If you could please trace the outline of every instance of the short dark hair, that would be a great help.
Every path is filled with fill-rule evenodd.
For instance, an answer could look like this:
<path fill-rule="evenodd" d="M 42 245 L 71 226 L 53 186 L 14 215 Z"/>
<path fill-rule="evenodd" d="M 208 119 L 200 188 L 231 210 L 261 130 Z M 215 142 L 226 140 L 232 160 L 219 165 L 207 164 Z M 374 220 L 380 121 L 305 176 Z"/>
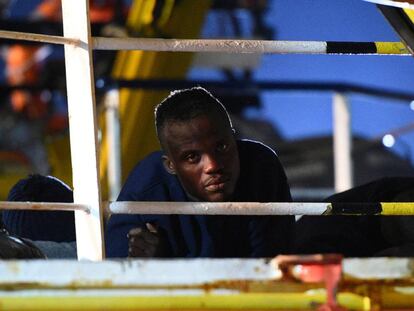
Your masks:
<path fill-rule="evenodd" d="M 193 88 L 177 90 L 172 92 L 159 104 L 155 107 L 155 124 L 158 137 L 161 143 L 161 134 L 167 122 L 178 122 L 189 121 L 201 115 L 209 115 L 215 113 L 217 113 L 223 117 L 223 121 L 227 123 L 228 121 L 229 128 L 232 129 L 232 123 L 227 111 L 221 102 L 208 91 L 202 87 L 193 87 Z"/>

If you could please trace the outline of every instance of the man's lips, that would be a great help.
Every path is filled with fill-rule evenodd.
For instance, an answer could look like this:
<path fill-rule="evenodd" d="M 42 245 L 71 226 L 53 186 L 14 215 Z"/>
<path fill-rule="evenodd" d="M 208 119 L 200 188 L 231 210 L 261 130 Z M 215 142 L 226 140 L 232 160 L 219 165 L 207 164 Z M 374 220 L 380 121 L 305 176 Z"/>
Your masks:
<path fill-rule="evenodd" d="M 215 192 L 223 190 L 226 186 L 230 179 L 231 178 L 221 178 L 223 179 L 214 180 L 209 182 L 205 187 L 206 190 L 210 192 Z"/>

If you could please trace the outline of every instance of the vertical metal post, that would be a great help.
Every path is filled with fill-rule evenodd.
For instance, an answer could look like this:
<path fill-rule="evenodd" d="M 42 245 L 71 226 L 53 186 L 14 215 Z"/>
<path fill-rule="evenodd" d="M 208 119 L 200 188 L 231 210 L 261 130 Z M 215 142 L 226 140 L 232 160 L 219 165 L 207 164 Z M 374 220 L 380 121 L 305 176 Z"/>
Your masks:
<path fill-rule="evenodd" d="M 106 93 L 105 100 L 105 111 L 107 131 L 106 131 L 108 146 L 108 175 L 109 197 L 109 201 L 115 201 L 119 194 L 121 187 L 121 158 L 120 133 L 119 104 L 119 90 L 115 89 L 112 89 Z"/>
<path fill-rule="evenodd" d="M 62 0 L 62 8 L 64 35 L 68 37 L 80 39 L 80 45 L 65 45 L 66 82 L 67 86 L 71 151 L 73 175 L 74 203 L 87 204 L 90 208 L 90 213 L 79 211 L 75 213 L 78 259 L 100 260 L 104 258 L 103 237 L 103 212 L 100 192 L 97 129 L 93 70 L 92 59 L 92 49 L 89 18 L 89 0 Z"/>
<path fill-rule="evenodd" d="M 335 93 L 333 97 L 333 142 L 334 164 L 334 169 L 335 191 L 338 192 L 346 190 L 353 186 L 353 171 L 352 156 L 351 152 L 352 146 L 351 119 L 350 109 L 345 94 Z"/>

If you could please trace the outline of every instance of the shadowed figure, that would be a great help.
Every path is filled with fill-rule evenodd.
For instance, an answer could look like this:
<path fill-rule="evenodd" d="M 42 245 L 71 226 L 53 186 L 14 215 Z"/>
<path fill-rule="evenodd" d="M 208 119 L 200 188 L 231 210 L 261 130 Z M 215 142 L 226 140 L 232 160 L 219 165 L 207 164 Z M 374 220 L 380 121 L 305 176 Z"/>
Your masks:
<path fill-rule="evenodd" d="M 414 256 L 414 216 L 349 216 L 303 216 L 296 224 L 296 238 L 294 244 L 294 252 L 303 254 L 316 253 L 340 253 L 348 257 L 387 256 L 404 256 L 409 257 Z M 323 201 L 335 203 L 368 203 L 391 202 L 414 202 L 414 177 L 386 177 L 328 197 Z"/>
<path fill-rule="evenodd" d="M 33 240 L 63 242 L 70 242 L 76 240 L 74 217 L 74 212 L 70 211 L 47 211 L 25 210 L 5 210 L 3 214 L 4 227 L 9 233 Z M 72 191 L 68 186 L 58 179 L 54 177 L 35 174 L 17 182 L 11 189 L 8 196 L 8 201 L 21 202 L 54 202 L 69 203 L 73 202 L 73 195 Z"/>
<path fill-rule="evenodd" d="M 66 211 L 47 211 L 25 210 L 5 210 L 3 213 L 3 224 L 4 229 L 0 232 L 0 257 L 10 259 L 39 258 L 76 258 L 76 241 L 74 218 L 74 213 Z M 54 177 L 35 174 L 18 181 L 11 189 L 8 196 L 8 200 L 14 202 L 56 202 L 69 203 L 73 202 L 73 195 L 72 191 L 68 186 L 58 179 Z"/>

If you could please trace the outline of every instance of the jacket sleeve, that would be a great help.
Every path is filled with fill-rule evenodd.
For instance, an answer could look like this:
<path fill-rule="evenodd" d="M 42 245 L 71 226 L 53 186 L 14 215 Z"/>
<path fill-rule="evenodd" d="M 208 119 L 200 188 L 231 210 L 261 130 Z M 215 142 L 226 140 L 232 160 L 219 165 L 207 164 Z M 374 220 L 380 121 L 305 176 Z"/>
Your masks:
<path fill-rule="evenodd" d="M 133 228 L 140 227 L 142 226 L 141 217 L 138 215 L 120 214 L 116 214 L 111 216 L 107 224 L 105 235 L 106 256 L 109 258 L 122 258 L 128 256 L 128 240 L 127 235 L 129 231 Z"/>
<path fill-rule="evenodd" d="M 132 228 L 141 227 L 143 223 L 141 215 L 129 214 L 112 214 L 109 219 L 106 225 L 105 236 L 106 257 L 111 258 L 120 258 L 128 256 L 128 241 L 127 234 Z M 144 199 L 142 190 L 145 184 L 150 178 L 148 173 L 150 166 L 146 165 L 146 161 L 144 159 L 143 163 L 138 164 L 129 175 L 118 197 L 117 201 L 143 201 Z"/>
<path fill-rule="evenodd" d="M 175 179 L 166 173 L 162 166 L 159 153 L 154 153 L 138 164 L 130 174 L 121 191 L 117 201 L 166 201 L 179 200 L 182 190 L 177 187 Z M 133 228 L 140 227 L 144 227 L 147 222 L 158 225 L 160 229 L 166 230 L 169 234 L 171 230 L 170 218 L 166 215 L 149 215 L 127 214 L 113 214 L 108 220 L 105 239 L 106 243 L 106 254 L 108 258 L 121 257 L 128 257 L 128 241 L 127 234 Z"/>

